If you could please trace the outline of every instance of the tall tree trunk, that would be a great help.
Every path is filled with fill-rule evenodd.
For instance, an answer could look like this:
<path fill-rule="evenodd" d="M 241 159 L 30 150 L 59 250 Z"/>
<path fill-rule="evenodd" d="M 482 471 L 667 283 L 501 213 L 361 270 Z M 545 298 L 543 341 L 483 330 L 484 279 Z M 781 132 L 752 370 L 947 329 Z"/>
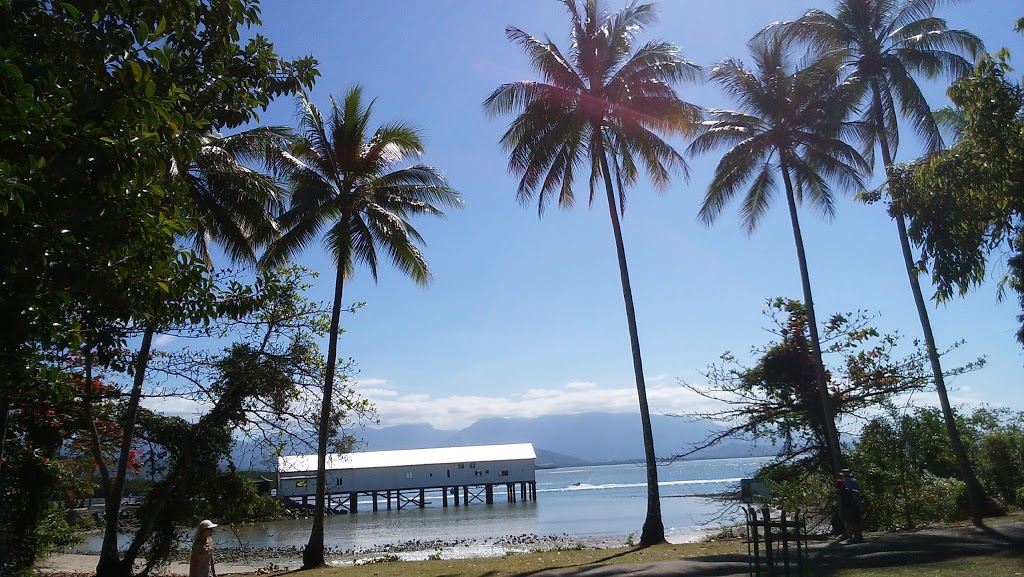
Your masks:
<path fill-rule="evenodd" d="M 965 483 L 972 518 L 977 524 L 982 517 L 1006 513 L 1001 508 L 989 499 L 977 478 L 962 442 L 948 395 L 927 308 L 923 295 L 910 243 L 904 214 L 894 205 L 890 204 L 890 214 L 897 224 L 899 240 L 905 267 L 921 325 L 935 385 L 939 398 L 944 421 L 956 462 L 962 478 Z M 883 120 L 880 90 L 877 82 L 872 82 L 872 93 L 875 125 L 887 178 L 891 178 L 893 161 Z"/>
<path fill-rule="evenodd" d="M 150 321 L 146 326 L 140 346 L 135 371 L 134 379 L 125 413 L 122 438 L 116 472 L 110 485 L 111 489 L 105 496 L 105 523 L 103 541 L 96 571 L 97 577 L 129 577 L 132 573 L 132 564 L 121 561 L 118 551 L 117 530 L 126 474 L 134 433 L 135 424 L 138 413 L 144 379 L 150 356 L 152 342 L 156 328 L 155 321 Z"/>
<path fill-rule="evenodd" d="M 329 426 L 329 417 L 331 412 L 338 345 L 340 315 L 344 282 L 344 274 L 343 259 L 339 258 L 337 270 L 335 297 L 333 302 L 325 380 L 320 419 L 316 487 L 313 521 L 309 540 L 303 552 L 303 568 L 308 569 L 324 565 L 324 534 L 326 463 Z"/>
<path fill-rule="evenodd" d="M 837 429 L 835 423 L 835 412 L 828 390 L 828 385 L 821 352 L 819 335 L 804 246 L 793 188 L 786 161 L 782 159 L 780 168 L 783 175 L 800 272 L 813 358 L 813 362 L 823 414 L 823 423 L 825 430 L 826 442 L 834 471 L 837 476 L 843 467 L 843 462 Z"/>
<path fill-rule="evenodd" d="M 665 542 L 664 525 L 661 512 L 657 465 L 653 433 L 647 397 L 633 300 L 619 218 L 616 205 L 613 185 L 604 148 L 602 142 L 600 152 L 602 169 L 605 181 L 609 211 L 615 240 L 623 295 L 630 337 L 634 369 L 640 412 L 644 444 L 647 479 L 647 514 L 642 529 L 639 545 L 645 547 Z"/>

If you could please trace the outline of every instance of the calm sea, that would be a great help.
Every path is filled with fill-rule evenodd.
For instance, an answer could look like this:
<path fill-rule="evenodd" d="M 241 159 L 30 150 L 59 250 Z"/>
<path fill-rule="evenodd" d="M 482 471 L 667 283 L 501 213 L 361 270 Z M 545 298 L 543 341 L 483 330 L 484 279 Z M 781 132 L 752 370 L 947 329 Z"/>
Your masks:
<path fill-rule="evenodd" d="M 480 547 L 506 536 L 534 535 L 541 536 L 557 535 L 590 540 L 609 539 L 624 543 L 630 534 L 639 535 L 646 513 L 646 478 L 644 466 L 638 464 L 614 465 L 537 470 L 537 500 L 506 503 L 504 489 L 495 490 L 495 504 L 487 505 L 475 502 L 468 506 L 442 508 L 439 495 L 424 508 L 372 512 L 372 502 L 360 500 L 359 514 L 329 516 L 325 522 L 325 545 L 336 550 L 370 549 L 419 541 L 470 542 Z M 737 521 L 743 516 L 735 506 L 723 514 L 723 504 L 700 496 L 738 489 L 739 480 L 752 474 L 766 458 L 741 458 L 679 462 L 658 468 L 663 518 L 669 540 L 676 543 L 696 539 L 706 530 Z M 301 548 L 308 540 L 310 520 L 282 520 L 253 526 L 225 528 L 215 534 L 217 548 L 248 547 Z M 99 536 L 94 536 L 75 549 L 80 552 L 95 552 L 100 548 Z"/>

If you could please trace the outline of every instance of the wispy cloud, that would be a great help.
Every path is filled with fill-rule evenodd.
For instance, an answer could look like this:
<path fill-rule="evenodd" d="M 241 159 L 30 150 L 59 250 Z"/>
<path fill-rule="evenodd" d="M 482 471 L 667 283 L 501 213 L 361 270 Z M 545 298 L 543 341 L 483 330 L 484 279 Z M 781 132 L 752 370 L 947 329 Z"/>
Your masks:
<path fill-rule="evenodd" d="M 177 339 L 174 335 L 160 334 L 153 338 L 152 346 L 158 348 L 162 348 L 166 347 Z"/>
<path fill-rule="evenodd" d="M 470 395 L 435 396 L 423 393 L 405 394 L 395 388 L 389 388 L 379 383 L 371 389 L 356 388 L 377 407 L 382 426 L 389 426 L 403 424 L 428 423 L 438 429 L 457 429 L 465 427 L 482 418 L 497 417 L 532 418 L 557 414 L 574 414 L 590 412 L 637 412 L 637 393 L 634 384 L 615 387 L 589 382 L 574 381 L 555 388 L 533 388 L 521 393 L 496 396 Z M 677 414 L 709 409 L 712 405 L 710 401 L 679 386 L 674 380 L 653 378 L 646 389 L 651 412 Z"/>

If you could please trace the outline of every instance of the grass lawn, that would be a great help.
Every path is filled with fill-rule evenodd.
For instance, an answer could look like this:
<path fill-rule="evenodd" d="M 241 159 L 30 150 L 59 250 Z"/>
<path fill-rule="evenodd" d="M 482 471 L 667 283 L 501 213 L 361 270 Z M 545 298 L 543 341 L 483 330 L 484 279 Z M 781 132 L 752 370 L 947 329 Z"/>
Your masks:
<path fill-rule="evenodd" d="M 747 545 L 737 538 L 712 542 L 674 545 L 666 544 L 643 549 L 631 548 L 605 549 L 562 549 L 531 553 L 513 554 L 495 558 L 443 559 L 412 561 L 383 560 L 376 563 L 325 568 L 301 573 L 313 577 L 508 577 L 559 568 L 576 568 L 581 574 L 596 566 L 615 564 L 643 564 L 660 561 L 714 557 L 737 562 L 746 562 Z M 878 567 L 822 569 L 809 568 L 806 575 L 832 577 L 1024 577 L 1024 551 L 1008 551 L 1004 554 L 967 556 L 931 562 L 918 562 L 920 558 L 907 561 L 915 564 L 902 566 L 888 563 Z M 709 560 L 703 567 L 713 572 L 694 575 L 710 575 L 714 573 L 714 561 Z"/>
<path fill-rule="evenodd" d="M 502 557 L 441 560 L 409 561 L 390 561 L 361 565 L 350 565 L 319 569 L 301 573 L 305 576 L 360 577 L 495 577 L 510 576 L 550 569 L 569 567 L 583 568 L 594 565 L 646 563 L 676 559 L 732 554 L 746 555 L 746 545 L 739 539 L 712 542 L 674 545 L 670 544 L 658 545 L 644 549 L 630 548 L 606 549 L 562 549 L 531 553 L 511 554 Z"/>
<path fill-rule="evenodd" d="M 991 556 L 961 558 L 933 563 L 904 566 L 894 566 L 865 569 L 842 569 L 830 574 L 833 577 L 989 577 L 1009 577 L 1024 576 L 1024 557 Z"/>

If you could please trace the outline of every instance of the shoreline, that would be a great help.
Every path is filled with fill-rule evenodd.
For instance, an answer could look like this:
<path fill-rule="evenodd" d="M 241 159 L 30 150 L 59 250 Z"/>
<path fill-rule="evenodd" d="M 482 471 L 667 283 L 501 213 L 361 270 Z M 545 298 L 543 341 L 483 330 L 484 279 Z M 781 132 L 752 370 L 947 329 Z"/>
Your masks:
<path fill-rule="evenodd" d="M 606 537 L 597 536 L 545 535 L 509 535 L 497 538 L 445 540 L 441 539 L 415 540 L 356 549 L 326 548 L 325 555 L 329 566 L 357 565 L 392 560 L 413 561 L 431 559 L 458 559 L 500 557 L 511 554 L 564 550 L 591 549 L 595 550 L 628 547 L 631 535 Z M 280 547 L 239 547 L 216 549 L 215 554 L 218 575 L 264 573 L 296 570 L 302 566 L 302 546 L 284 546 Z M 94 575 L 99 556 L 97 552 L 52 554 L 35 565 L 40 574 L 55 577 Z M 160 575 L 184 576 L 188 574 L 188 554 L 186 550 L 173 558 L 169 564 L 157 570 Z M 669 542 L 676 544 L 699 542 L 715 532 L 712 528 L 669 536 Z"/>

